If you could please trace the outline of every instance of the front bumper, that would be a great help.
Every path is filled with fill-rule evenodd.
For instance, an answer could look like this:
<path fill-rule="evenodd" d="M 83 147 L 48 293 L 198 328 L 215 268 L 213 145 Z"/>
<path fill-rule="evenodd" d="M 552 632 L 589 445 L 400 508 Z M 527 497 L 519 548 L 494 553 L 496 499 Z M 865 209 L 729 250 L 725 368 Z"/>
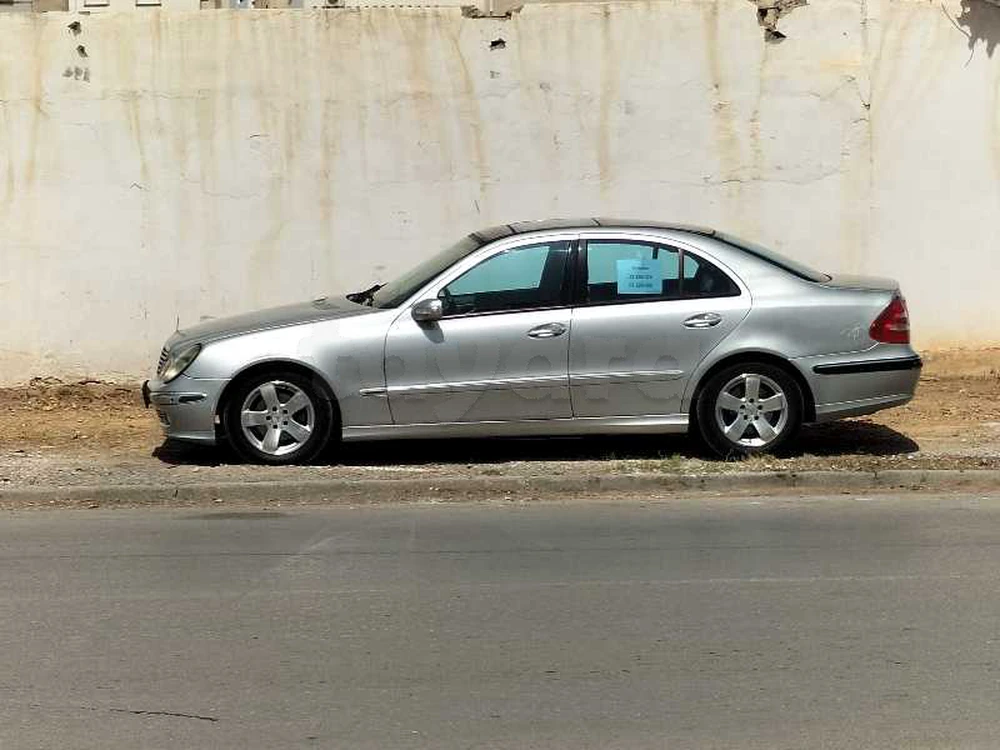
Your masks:
<path fill-rule="evenodd" d="M 166 438 L 210 444 L 216 444 L 217 405 L 228 380 L 206 379 L 196 379 L 182 375 L 169 383 L 165 383 L 155 380 L 143 382 L 142 396 L 145 407 L 154 407 Z"/>

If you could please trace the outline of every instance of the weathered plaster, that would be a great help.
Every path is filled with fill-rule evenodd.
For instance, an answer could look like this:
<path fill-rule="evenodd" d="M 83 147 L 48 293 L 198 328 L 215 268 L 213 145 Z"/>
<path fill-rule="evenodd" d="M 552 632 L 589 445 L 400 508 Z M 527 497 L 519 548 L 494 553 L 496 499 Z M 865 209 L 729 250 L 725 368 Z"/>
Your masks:
<path fill-rule="evenodd" d="M 134 378 L 144 373 L 175 324 L 367 285 L 390 276 L 472 228 L 521 218 L 590 214 L 658 217 L 715 225 L 759 239 L 824 268 L 897 276 L 909 299 L 919 344 L 998 341 L 997 256 L 1000 197 L 1000 71 L 983 40 L 996 31 L 981 19 L 975 31 L 960 26 L 961 1 L 938 6 L 904 0 L 825 0 L 781 18 L 783 44 L 766 44 L 747 0 L 675 0 L 643 3 L 527 5 L 508 20 L 463 18 L 460 8 L 160 12 L 0 16 L 0 320 L 0 383 L 22 381 L 36 375 Z"/>

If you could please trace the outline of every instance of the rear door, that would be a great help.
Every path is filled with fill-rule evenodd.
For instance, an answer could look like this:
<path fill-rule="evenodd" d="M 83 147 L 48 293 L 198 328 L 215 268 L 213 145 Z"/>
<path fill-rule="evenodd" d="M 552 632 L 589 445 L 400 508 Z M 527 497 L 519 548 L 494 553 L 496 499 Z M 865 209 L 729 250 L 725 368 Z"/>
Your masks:
<path fill-rule="evenodd" d="M 569 358 L 570 390 L 574 417 L 657 416 L 678 415 L 688 379 L 704 357 L 744 319 L 750 308 L 750 296 L 742 283 L 703 252 L 689 246 L 643 235 L 619 234 L 593 234 L 581 240 L 577 276 L 577 302 L 573 310 Z"/>

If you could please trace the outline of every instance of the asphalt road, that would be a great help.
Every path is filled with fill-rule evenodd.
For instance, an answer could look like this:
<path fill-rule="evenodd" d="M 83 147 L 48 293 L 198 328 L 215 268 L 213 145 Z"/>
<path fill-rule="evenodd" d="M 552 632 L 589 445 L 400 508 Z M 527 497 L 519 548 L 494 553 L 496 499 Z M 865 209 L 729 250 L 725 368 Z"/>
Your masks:
<path fill-rule="evenodd" d="M 1000 498 L 904 496 L 896 498 L 701 500 L 650 503 L 428 506 L 282 510 L 273 514 L 202 510 L 68 511 L 5 513 L 0 528 L 0 748 L 244 748 L 850 748 L 997 748 L 1000 728 Z"/>

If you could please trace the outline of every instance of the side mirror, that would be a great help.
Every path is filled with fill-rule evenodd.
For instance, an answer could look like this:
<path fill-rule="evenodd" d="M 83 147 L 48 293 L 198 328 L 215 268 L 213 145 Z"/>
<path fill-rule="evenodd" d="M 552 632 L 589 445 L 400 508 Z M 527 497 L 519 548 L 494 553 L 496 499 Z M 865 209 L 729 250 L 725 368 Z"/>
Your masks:
<path fill-rule="evenodd" d="M 412 307 L 411 314 L 414 320 L 419 323 L 424 323 L 433 322 L 439 320 L 443 317 L 443 306 L 440 299 L 426 299 L 418 302 Z"/>

